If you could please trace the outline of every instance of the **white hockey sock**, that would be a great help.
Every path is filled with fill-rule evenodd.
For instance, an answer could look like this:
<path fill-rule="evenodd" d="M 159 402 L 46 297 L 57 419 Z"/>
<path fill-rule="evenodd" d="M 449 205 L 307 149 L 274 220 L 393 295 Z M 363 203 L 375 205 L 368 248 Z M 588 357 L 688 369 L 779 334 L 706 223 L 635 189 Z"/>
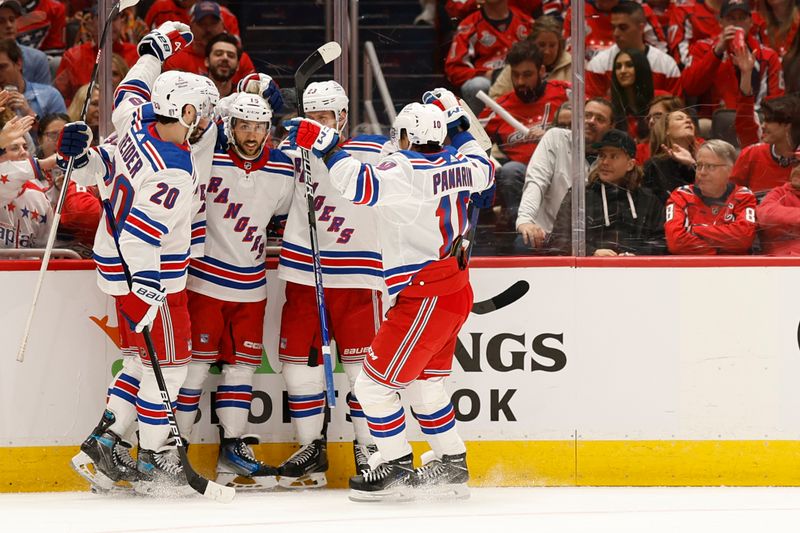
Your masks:
<path fill-rule="evenodd" d="M 252 386 L 255 367 L 250 365 L 232 364 L 234 365 L 224 365 L 220 383 L 217 388 L 215 400 L 215 408 L 219 423 L 223 430 L 223 438 L 238 438 L 244 435 L 252 399 Z"/>
<path fill-rule="evenodd" d="M 166 411 L 162 403 L 160 393 L 152 367 L 146 366 L 144 368 L 136 407 L 139 421 L 140 441 L 140 448 L 157 451 L 167 445 L 170 431 Z M 165 366 L 161 368 L 169 396 L 172 401 L 173 409 L 176 405 L 177 393 L 187 374 L 187 364 L 177 367 L 171 367 Z"/>
<path fill-rule="evenodd" d="M 444 455 L 452 455 L 464 453 L 466 449 L 463 441 L 457 433 L 454 407 L 445 389 L 444 382 L 444 377 L 431 379 L 414 381 L 407 389 L 413 415 L 419 423 L 422 432 L 428 441 L 436 456 L 440 458 Z"/>
<path fill-rule="evenodd" d="M 374 381 L 362 372 L 357 379 L 354 388 L 365 414 L 370 432 L 384 460 L 392 460 L 408 455 L 412 450 L 406 435 L 405 414 L 399 395 L 396 391 Z"/>
<path fill-rule="evenodd" d="M 346 400 L 349 408 L 350 419 L 353 425 L 355 440 L 360 444 L 373 444 L 374 442 L 368 426 L 366 417 L 360 404 L 355 394 L 351 392 L 347 394 Z M 357 363 L 351 363 L 343 364 L 350 386 L 350 390 L 353 391 L 357 377 L 361 372 L 362 362 Z"/>
<path fill-rule="evenodd" d="M 299 364 L 284 364 L 282 370 L 287 389 L 290 415 L 296 430 L 298 442 L 302 445 L 308 444 L 317 439 L 321 439 L 324 422 L 325 403 L 324 370 L 322 365 L 315 367 Z"/>
<path fill-rule="evenodd" d="M 109 429 L 120 436 L 125 437 L 133 426 L 133 423 L 136 419 L 136 400 L 140 386 L 140 382 L 142 375 L 142 365 L 138 355 L 134 356 L 123 356 L 123 367 L 111 383 L 108 390 L 107 409 L 114 413 L 115 421 Z"/>
<path fill-rule="evenodd" d="M 192 362 L 188 365 L 186 378 L 179 390 L 176 403 L 177 403 L 175 414 L 176 420 L 182 436 L 186 441 L 190 440 L 198 409 L 204 383 L 209 373 L 209 364 L 203 363 Z"/>

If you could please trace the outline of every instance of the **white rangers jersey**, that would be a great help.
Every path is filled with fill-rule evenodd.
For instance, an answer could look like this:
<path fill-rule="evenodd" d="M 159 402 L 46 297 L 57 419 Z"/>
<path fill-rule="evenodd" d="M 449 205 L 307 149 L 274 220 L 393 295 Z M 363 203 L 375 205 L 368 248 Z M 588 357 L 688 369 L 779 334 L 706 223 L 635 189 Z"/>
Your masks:
<path fill-rule="evenodd" d="M 218 147 L 215 152 L 208 182 L 199 185 L 203 206 L 192 224 L 192 247 L 202 245 L 203 253 L 200 257 L 192 256 L 189 268 L 188 289 L 217 299 L 234 302 L 252 302 L 264 300 L 267 296 L 265 252 L 268 225 L 273 216 L 288 214 L 294 188 L 294 165 L 291 159 L 279 150 L 265 149 L 261 157 L 253 161 L 243 160 L 233 151 Z"/>
<path fill-rule="evenodd" d="M 482 191 L 490 187 L 494 179 L 494 165 L 467 131 L 454 136 L 453 144 L 436 153 L 426 154 L 403 150 L 383 158 L 378 165 L 364 164 L 341 151 L 333 155 L 327 163 L 331 182 L 342 195 L 357 204 L 377 206 L 379 235 L 383 262 L 383 275 L 390 297 L 394 298 L 425 265 L 448 256 L 455 239 L 469 230 L 467 207 L 472 193 Z"/>
<path fill-rule="evenodd" d="M 31 182 L 25 182 L 16 198 L 6 203 L 0 210 L 0 248 L 43 248 L 46 244 L 53 216 L 52 206 L 43 191 L 37 186 Z"/>
<path fill-rule="evenodd" d="M 312 177 L 314 181 L 314 200 L 318 238 L 324 286 L 338 288 L 365 288 L 381 290 L 384 285 L 381 278 L 382 264 L 377 235 L 376 214 L 364 205 L 356 205 L 342 198 L 338 191 L 333 188 L 326 176 L 328 169 L 319 159 L 310 155 Z M 296 173 L 300 176 L 295 185 L 293 202 L 287 220 L 279 262 L 278 273 L 281 279 L 308 286 L 315 285 L 308 222 L 308 214 L 301 160 L 299 150 L 287 150 L 285 142 L 281 148 L 293 159 Z M 360 162 L 375 164 L 394 148 L 386 137 L 373 135 L 360 135 L 343 142 L 342 149 Z"/>
<path fill-rule="evenodd" d="M 119 139 L 114 154 L 109 176 L 114 176 L 105 183 L 110 189 L 110 201 L 116 219 L 121 251 L 133 277 L 150 284 L 157 283 L 169 294 L 185 289 L 189 260 L 192 199 L 198 184 L 189 143 L 179 145 L 160 139 L 155 128 L 155 116 L 151 105 L 147 104 L 152 84 L 160 72 L 160 65 L 144 56 L 133 67 L 117 89 L 112 119 Z M 109 224 L 104 213 L 95 237 L 94 256 L 98 271 L 98 286 L 109 295 L 122 295 L 128 292 L 121 260 L 117 251 Z"/>

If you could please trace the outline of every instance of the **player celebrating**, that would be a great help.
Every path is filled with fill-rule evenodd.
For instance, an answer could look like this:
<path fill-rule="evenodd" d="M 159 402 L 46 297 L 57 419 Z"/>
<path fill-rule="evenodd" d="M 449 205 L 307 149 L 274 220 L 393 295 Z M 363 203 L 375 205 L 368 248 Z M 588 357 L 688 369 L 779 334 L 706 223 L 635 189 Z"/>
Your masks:
<path fill-rule="evenodd" d="M 95 236 L 94 256 L 98 267 L 98 286 L 105 292 L 115 297 L 119 313 L 127 319 L 130 328 L 119 325 L 124 344 L 133 348 L 143 359 L 141 374 L 130 378 L 139 382 L 136 406 L 140 425 L 138 461 L 135 472 L 120 449 L 121 438 L 131 421 L 117 418 L 112 396 L 99 425 L 81 446 L 81 450 L 95 465 L 104 484 L 119 480 L 138 481 L 135 488 L 138 492 L 151 493 L 160 484 L 175 486 L 178 493 L 191 493 L 174 446 L 168 442 L 169 426 L 141 332 L 149 326 L 170 397 L 174 399 L 185 377 L 190 353 L 190 332 L 185 287 L 189 256 L 193 193 L 198 183 L 187 139 L 203 114 L 209 112 L 208 83 L 199 76 L 176 71 L 160 74 L 162 62 L 177 49 L 192 41 L 187 26 L 177 23 L 166 23 L 142 39 L 139 45 L 140 58 L 120 85 L 139 89 L 118 93 L 112 118 L 119 140 L 113 159 L 114 176 L 105 182 L 111 187 L 110 201 L 116 220 L 116 233 L 104 217 Z M 91 133 L 86 123 L 74 123 L 65 127 L 70 139 L 82 138 L 82 144 L 59 143 L 59 153 L 87 162 Z M 127 265 L 133 284 L 129 289 L 122 271 Z M 151 97 L 152 105 L 141 97 Z M 129 416 L 127 407 L 119 411 Z"/>
<path fill-rule="evenodd" d="M 363 359 L 379 325 L 380 309 L 377 290 L 381 287 L 381 257 L 377 250 L 375 215 L 369 209 L 344 201 L 326 178 L 327 168 L 319 161 L 312 159 L 312 179 L 315 183 L 315 210 L 329 328 L 350 385 L 347 401 L 356 436 L 353 446 L 357 472 L 367 468 L 367 459 L 375 448 L 353 386 Z M 286 281 L 286 301 L 282 311 L 279 354 L 287 389 L 290 413 L 301 448 L 280 466 L 281 485 L 290 488 L 318 487 L 326 484 L 325 472 L 328 468 L 325 429 L 325 388 L 319 324 L 308 222 L 308 212 L 299 151 L 287 150 L 293 158 L 300 179 L 295 186 L 294 197 L 286 225 L 278 272 L 280 278 Z M 338 139 L 347 122 L 348 98 L 340 84 L 332 81 L 310 83 L 303 94 L 303 111 L 306 116 L 336 131 Z M 383 136 L 361 135 L 341 143 L 340 149 L 363 162 L 376 163 L 389 144 Z"/>
<path fill-rule="evenodd" d="M 471 194 L 489 189 L 494 180 L 494 167 L 466 129 L 469 123 L 453 94 L 440 88 L 425 97 L 438 105 L 410 103 L 401 111 L 392 126 L 392 140 L 401 150 L 385 158 L 376 166 L 359 162 L 337 146 L 337 132 L 305 118 L 290 121 L 290 138 L 325 162 L 330 183 L 346 198 L 357 204 L 377 207 L 386 285 L 394 303 L 371 346 L 354 387 L 384 463 L 350 479 L 351 499 L 359 501 L 403 496 L 410 485 L 425 484 L 460 491 L 468 479 L 465 445 L 455 430 L 455 411 L 444 386 L 444 377 L 450 374 L 457 334 L 470 312 L 473 296 L 468 276 L 466 252 L 461 239 L 468 229 L 467 205 Z M 415 472 L 413 468 L 413 454 L 405 432 L 405 414 L 397 391 L 407 389 L 413 413 L 430 443 L 436 458 Z M 443 147 L 447 119 L 441 109 L 447 109 L 452 146 Z"/>
<path fill-rule="evenodd" d="M 270 488 L 276 484 L 277 469 L 256 460 L 250 447 L 258 438 L 244 434 L 252 398 L 253 374 L 262 362 L 263 326 L 267 295 L 265 254 L 266 230 L 272 216 L 288 214 L 294 183 L 293 161 L 278 150 L 266 148 L 271 124 L 272 110 L 259 94 L 235 93 L 219 106 L 225 109 L 223 132 L 215 152 L 210 180 L 201 186 L 203 206 L 193 225 L 193 244 L 204 241 L 204 254 L 191 260 L 188 279 L 189 309 L 192 325 L 192 357 L 187 376 L 178 396 L 177 418 L 183 437 L 188 439 L 195 419 L 203 384 L 208 374 L 210 364 L 221 360 L 225 362 L 215 398 L 215 410 L 220 422 L 220 448 L 217 469 L 217 482 L 243 488 Z M 247 479 L 234 482 L 240 476 Z"/>

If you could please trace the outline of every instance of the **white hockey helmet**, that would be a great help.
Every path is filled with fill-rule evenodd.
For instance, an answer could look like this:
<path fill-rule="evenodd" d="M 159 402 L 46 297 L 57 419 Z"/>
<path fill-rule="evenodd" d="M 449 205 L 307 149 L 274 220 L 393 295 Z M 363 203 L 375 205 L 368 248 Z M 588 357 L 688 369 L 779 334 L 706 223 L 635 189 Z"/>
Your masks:
<path fill-rule="evenodd" d="M 303 94 L 303 113 L 319 111 L 333 111 L 335 115 L 337 131 L 341 133 L 347 122 L 347 114 L 340 125 L 339 118 L 342 111 L 347 112 L 349 104 L 349 99 L 343 87 L 335 81 L 330 80 L 321 82 L 314 82 L 308 85 Z"/>
<path fill-rule="evenodd" d="M 205 87 L 202 91 L 206 97 L 206 102 L 204 106 L 203 115 L 210 118 L 213 117 L 214 110 L 220 100 L 219 92 L 212 80 L 205 76 L 201 76 L 205 83 Z"/>
<path fill-rule="evenodd" d="M 411 144 L 425 145 L 429 142 L 442 145 L 447 135 L 446 122 L 446 117 L 443 111 L 435 105 L 415 103 L 407 104 L 396 117 L 392 126 L 390 135 L 393 143 L 399 147 L 399 143 L 402 136 L 402 131 L 405 130 Z"/>
<path fill-rule="evenodd" d="M 259 123 L 266 123 L 266 129 L 268 134 L 271 127 L 272 110 L 268 103 L 260 96 L 255 94 L 239 92 L 235 94 L 226 105 L 226 114 L 223 120 L 224 132 L 228 140 L 229 146 L 232 146 L 239 156 L 245 159 L 253 159 L 261 155 L 264 146 L 268 138 L 267 134 L 264 139 L 260 148 L 257 154 L 253 156 L 247 156 L 240 149 L 237 144 L 233 133 L 233 129 L 235 125 L 235 120 L 241 120 Z"/>
<path fill-rule="evenodd" d="M 208 86 L 202 77 L 198 75 L 179 71 L 168 71 L 159 75 L 155 81 L 151 95 L 151 100 L 155 113 L 160 116 L 178 119 L 181 125 L 193 130 L 202 115 L 208 107 Z M 197 113 L 195 121 L 191 124 L 185 123 L 183 119 L 183 110 L 186 105 L 193 105 Z"/>

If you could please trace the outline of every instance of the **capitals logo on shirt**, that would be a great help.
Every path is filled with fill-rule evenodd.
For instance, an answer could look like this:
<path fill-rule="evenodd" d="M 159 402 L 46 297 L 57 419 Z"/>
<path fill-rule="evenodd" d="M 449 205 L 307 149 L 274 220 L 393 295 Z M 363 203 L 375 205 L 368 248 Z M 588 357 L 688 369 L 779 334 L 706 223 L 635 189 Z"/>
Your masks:
<path fill-rule="evenodd" d="M 201 333 L 200 336 L 200 342 L 204 344 L 208 343 L 209 341 L 209 334 L 205 333 Z"/>
<path fill-rule="evenodd" d="M 522 40 L 526 38 L 528 34 L 528 30 L 526 26 L 522 25 L 519 25 L 517 29 L 517 38 L 518 40 Z"/>
<path fill-rule="evenodd" d="M 496 37 L 492 34 L 485 31 L 480 34 L 479 40 L 484 46 L 489 47 L 493 46 L 496 41 Z"/>

